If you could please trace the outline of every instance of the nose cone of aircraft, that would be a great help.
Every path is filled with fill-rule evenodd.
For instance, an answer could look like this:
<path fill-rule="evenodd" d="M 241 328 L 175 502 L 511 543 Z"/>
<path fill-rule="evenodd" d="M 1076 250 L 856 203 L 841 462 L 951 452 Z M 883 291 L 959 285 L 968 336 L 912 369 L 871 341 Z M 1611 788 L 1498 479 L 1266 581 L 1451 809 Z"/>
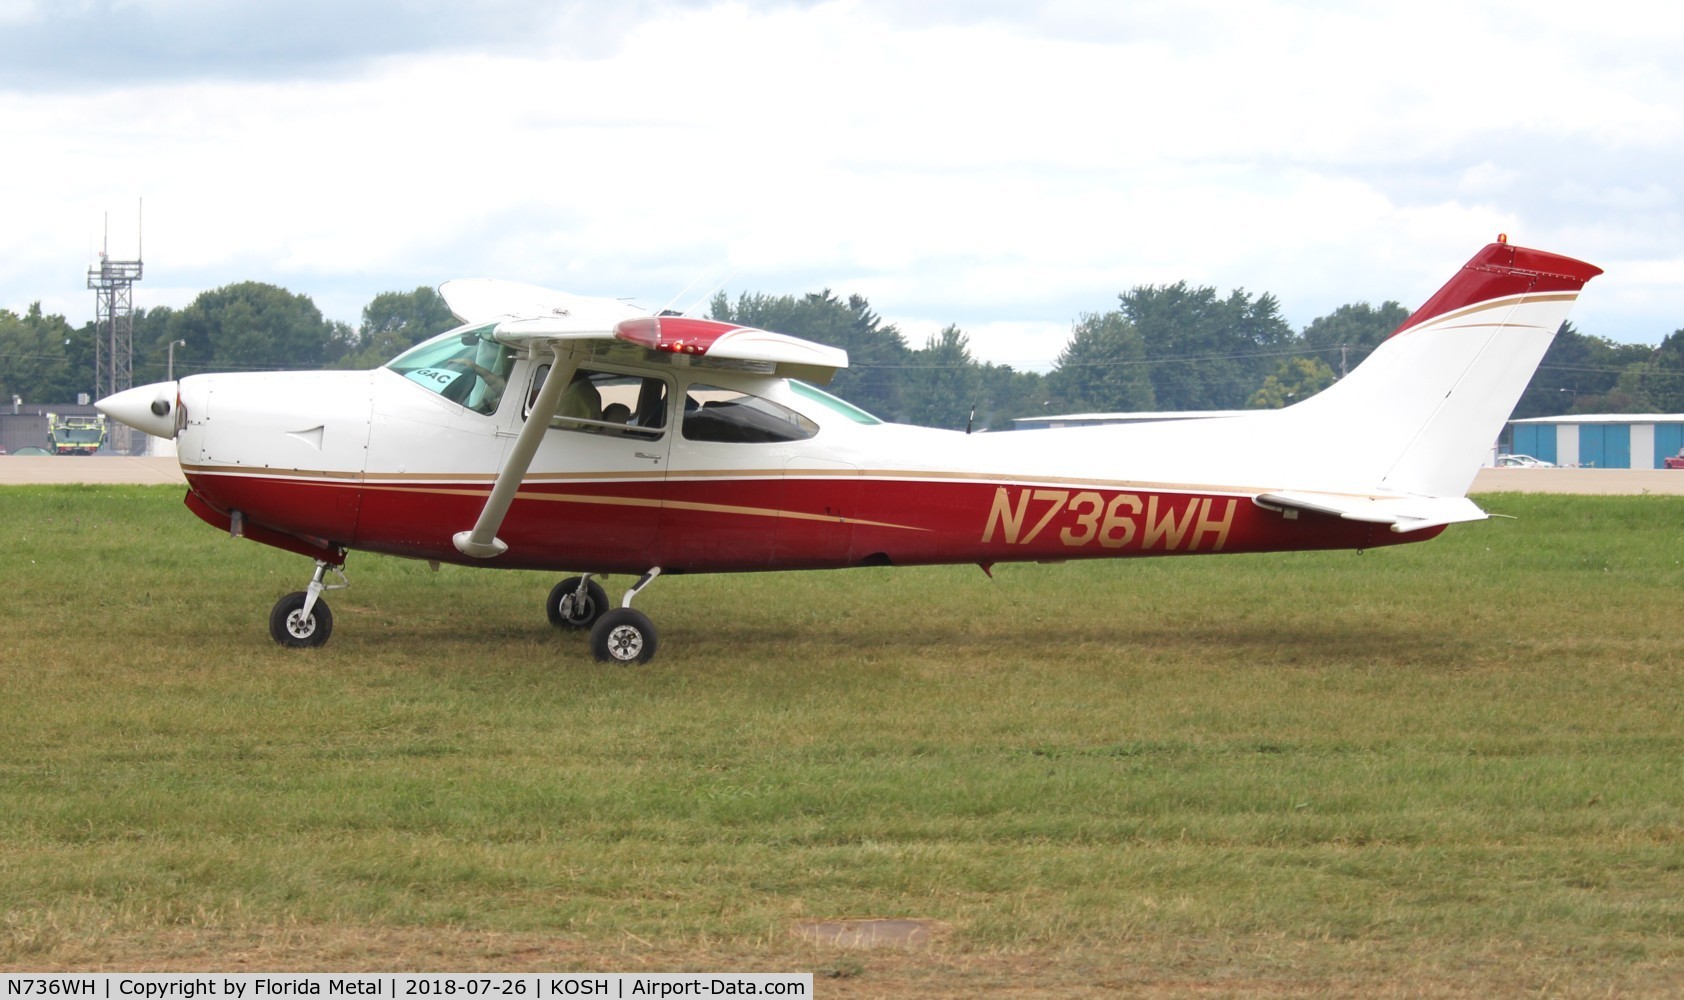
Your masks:
<path fill-rule="evenodd" d="M 96 408 L 107 417 L 154 436 L 173 440 L 177 431 L 178 382 L 170 381 L 135 387 L 97 400 Z"/>

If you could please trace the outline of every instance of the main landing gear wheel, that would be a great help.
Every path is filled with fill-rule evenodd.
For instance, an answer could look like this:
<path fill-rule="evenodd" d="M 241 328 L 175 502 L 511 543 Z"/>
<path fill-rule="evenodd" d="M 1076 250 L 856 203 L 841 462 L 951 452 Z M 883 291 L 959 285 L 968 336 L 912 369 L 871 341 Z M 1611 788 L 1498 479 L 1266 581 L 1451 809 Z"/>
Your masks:
<path fill-rule="evenodd" d="M 582 629 L 590 628 L 610 607 L 607 595 L 603 587 L 590 578 L 572 577 L 562 581 L 552 589 L 546 602 L 546 612 L 551 623 L 559 628 Z M 584 583 L 584 593 L 580 593 L 582 579 Z"/>
<path fill-rule="evenodd" d="M 605 612 L 592 628 L 591 643 L 593 654 L 598 661 L 625 664 L 646 663 L 654 656 L 658 644 L 657 635 L 651 620 L 641 612 L 627 606 Z"/>
<path fill-rule="evenodd" d="M 326 602 L 318 598 L 307 617 L 303 612 L 307 597 L 306 591 L 292 592 L 280 599 L 272 610 L 269 623 L 271 634 L 275 641 L 284 646 L 298 648 L 319 647 L 326 643 L 331 634 L 333 625 L 332 614 Z"/>

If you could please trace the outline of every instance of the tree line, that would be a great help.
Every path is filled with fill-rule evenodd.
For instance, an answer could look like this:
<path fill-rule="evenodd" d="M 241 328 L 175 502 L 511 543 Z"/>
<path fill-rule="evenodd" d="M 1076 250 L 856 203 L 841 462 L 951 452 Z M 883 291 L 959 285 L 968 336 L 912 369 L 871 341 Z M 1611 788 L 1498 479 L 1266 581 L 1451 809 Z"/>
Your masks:
<path fill-rule="evenodd" d="M 945 428 L 1004 429 L 1018 417 L 1095 412 L 1264 408 L 1287 405 L 1323 389 L 1357 364 L 1408 317 L 1399 302 L 1347 304 L 1295 331 L 1282 317 L 1276 297 L 1180 283 L 1137 287 L 1118 295 L 1114 309 L 1080 316 L 1051 370 L 1043 374 L 977 360 L 962 329 L 952 324 L 914 347 L 859 294 L 843 297 L 826 290 L 801 295 L 717 294 L 709 305 L 711 318 L 785 333 L 846 349 L 852 364 L 830 386 L 831 391 L 888 420 Z M 173 372 L 376 367 L 415 343 L 458 324 L 433 288 L 381 293 L 365 306 L 358 327 L 326 319 L 308 297 L 260 282 L 242 282 L 204 292 L 182 310 L 160 307 L 135 313 L 134 384 L 164 380 L 170 343 L 177 343 Z M 1582 334 L 1565 323 L 1513 415 L 1517 417 L 1604 412 L 1684 412 L 1684 328 L 1651 347 Z M 62 316 L 44 315 L 37 303 L 22 316 L 0 309 L 0 393 L 29 402 L 62 403 L 93 391 L 95 324 L 74 328 Z"/>

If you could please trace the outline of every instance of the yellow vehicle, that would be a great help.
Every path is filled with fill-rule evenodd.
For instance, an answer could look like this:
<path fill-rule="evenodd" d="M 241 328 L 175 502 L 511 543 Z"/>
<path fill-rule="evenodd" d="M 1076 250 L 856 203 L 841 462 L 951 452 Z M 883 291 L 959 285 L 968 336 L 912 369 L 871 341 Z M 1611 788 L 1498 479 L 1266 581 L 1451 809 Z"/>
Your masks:
<path fill-rule="evenodd" d="M 107 432 L 104 415 L 82 416 L 62 416 L 48 412 L 48 427 L 49 449 L 55 455 L 94 455 L 105 442 Z"/>

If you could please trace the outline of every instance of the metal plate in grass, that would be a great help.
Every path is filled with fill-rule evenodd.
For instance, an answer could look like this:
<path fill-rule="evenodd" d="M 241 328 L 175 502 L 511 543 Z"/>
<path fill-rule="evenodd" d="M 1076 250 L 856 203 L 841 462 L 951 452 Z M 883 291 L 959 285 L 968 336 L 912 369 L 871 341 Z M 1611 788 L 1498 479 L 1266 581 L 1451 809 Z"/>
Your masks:
<path fill-rule="evenodd" d="M 851 948 L 913 948 L 927 946 L 948 927 L 939 921 L 907 918 L 874 918 L 870 919 L 825 920 L 807 920 L 798 922 L 793 929 L 797 935 L 819 943 Z"/>

